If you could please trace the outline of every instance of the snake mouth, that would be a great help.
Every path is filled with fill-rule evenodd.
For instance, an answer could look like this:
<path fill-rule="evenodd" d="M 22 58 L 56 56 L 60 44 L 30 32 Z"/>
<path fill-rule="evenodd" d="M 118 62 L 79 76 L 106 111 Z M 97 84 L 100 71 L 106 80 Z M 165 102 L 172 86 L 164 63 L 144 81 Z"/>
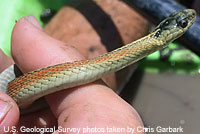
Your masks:
<path fill-rule="evenodd" d="M 188 16 L 189 16 L 193 18 L 197 17 L 196 16 L 196 11 L 192 9 L 187 9 L 185 10 L 184 10 Z"/>

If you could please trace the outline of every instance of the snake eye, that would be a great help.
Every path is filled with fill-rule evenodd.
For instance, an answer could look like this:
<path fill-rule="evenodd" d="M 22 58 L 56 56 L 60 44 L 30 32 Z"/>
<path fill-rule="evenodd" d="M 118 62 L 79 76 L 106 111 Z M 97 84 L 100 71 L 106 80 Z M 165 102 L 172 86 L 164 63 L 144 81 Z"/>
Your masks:
<path fill-rule="evenodd" d="M 184 28 L 188 25 L 188 21 L 186 20 L 182 20 L 178 22 L 179 25 L 183 28 Z"/>

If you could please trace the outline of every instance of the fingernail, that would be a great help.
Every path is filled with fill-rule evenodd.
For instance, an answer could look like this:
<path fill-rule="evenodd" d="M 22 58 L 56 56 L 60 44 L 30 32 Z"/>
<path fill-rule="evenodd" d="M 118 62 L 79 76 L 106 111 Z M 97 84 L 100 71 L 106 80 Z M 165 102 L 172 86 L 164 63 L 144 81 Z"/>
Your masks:
<path fill-rule="evenodd" d="M 0 100 L 0 122 L 4 119 L 6 115 L 12 107 L 12 106 L 13 105 L 8 102 Z"/>
<path fill-rule="evenodd" d="M 40 29 L 41 30 L 43 30 L 36 18 L 33 16 L 25 16 L 25 19 L 36 27 Z"/>

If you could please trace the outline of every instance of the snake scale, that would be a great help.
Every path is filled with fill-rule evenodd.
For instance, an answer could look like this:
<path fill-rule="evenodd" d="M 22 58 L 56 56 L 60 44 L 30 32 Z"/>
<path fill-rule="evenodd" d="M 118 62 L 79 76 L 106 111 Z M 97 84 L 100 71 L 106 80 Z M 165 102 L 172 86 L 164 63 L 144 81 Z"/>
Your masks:
<path fill-rule="evenodd" d="M 23 75 L 15 79 L 8 84 L 6 93 L 13 98 L 21 109 L 25 108 L 36 100 L 44 96 L 64 89 L 73 87 L 92 82 L 106 75 L 119 70 L 131 64 L 136 62 L 141 59 L 150 54 L 165 47 L 170 43 L 185 33 L 194 22 L 196 17 L 195 11 L 191 9 L 187 9 L 182 11 L 174 13 L 164 20 L 148 35 L 142 38 L 124 46 L 95 58 L 86 60 L 71 62 L 70 64 L 69 62 L 52 66 L 34 71 Z"/>

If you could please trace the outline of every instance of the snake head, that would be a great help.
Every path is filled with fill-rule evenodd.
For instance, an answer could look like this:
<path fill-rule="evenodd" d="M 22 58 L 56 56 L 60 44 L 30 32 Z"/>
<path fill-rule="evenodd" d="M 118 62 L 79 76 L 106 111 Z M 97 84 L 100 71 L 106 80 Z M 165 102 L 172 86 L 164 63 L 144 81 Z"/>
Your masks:
<path fill-rule="evenodd" d="M 192 9 L 187 9 L 185 10 L 173 13 L 168 18 L 164 20 L 158 25 L 154 31 L 155 32 L 154 36 L 158 38 L 165 38 L 166 42 L 167 43 L 168 43 L 176 39 L 185 33 L 191 26 L 194 22 L 196 17 L 196 12 Z"/>

